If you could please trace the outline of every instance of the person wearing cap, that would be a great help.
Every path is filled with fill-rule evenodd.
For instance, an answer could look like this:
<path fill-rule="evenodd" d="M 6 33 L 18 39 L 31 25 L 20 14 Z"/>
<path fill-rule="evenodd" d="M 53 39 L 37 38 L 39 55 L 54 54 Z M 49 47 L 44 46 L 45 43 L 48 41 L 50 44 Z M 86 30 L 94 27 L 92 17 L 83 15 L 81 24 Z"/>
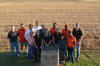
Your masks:
<path fill-rule="evenodd" d="M 21 57 L 23 54 L 23 48 L 25 44 L 26 54 L 27 52 L 27 44 L 26 40 L 24 36 L 26 31 L 26 27 L 25 29 L 24 24 L 19 25 L 21 26 L 18 30 L 19 37 L 19 41 L 21 48 Z"/>
<path fill-rule="evenodd" d="M 50 27 L 50 32 L 52 36 L 56 33 L 56 23 L 53 23 L 53 27 L 51 29 Z"/>
<path fill-rule="evenodd" d="M 77 61 L 79 61 L 80 55 L 80 48 L 81 42 L 83 35 L 82 31 L 79 27 L 79 25 L 80 24 L 76 23 L 76 28 L 73 29 L 73 34 L 76 38 L 76 42 L 75 53 L 75 57 L 76 55 L 76 48 L 77 50 Z"/>
<path fill-rule="evenodd" d="M 15 57 L 14 56 L 14 47 L 16 47 L 16 51 L 18 57 L 19 56 L 19 52 L 18 43 L 18 36 L 19 36 L 17 31 L 15 31 L 15 27 L 13 26 L 11 26 L 11 30 L 8 34 L 8 39 L 10 40 L 11 52 L 11 58 Z"/>
<path fill-rule="evenodd" d="M 68 60 L 71 60 L 73 64 L 75 62 L 74 53 L 74 49 L 76 46 L 76 38 L 73 36 L 71 31 L 69 31 L 69 36 L 67 40 L 67 44 L 68 54 Z"/>
<path fill-rule="evenodd" d="M 33 28 L 35 35 L 37 31 L 43 28 L 40 26 L 39 27 L 39 23 L 38 25 L 39 21 L 36 21 L 36 24 Z"/>
<path fill-rule="evenodd" d="M 66 38 L 67 39 L 68 39 L 68 35 L 70 34 L 68 34 L 70 30 L 69 31 L 68 24 L 66 24 L 65 27 L 65 29 L 62 29 L 62 34 L 64 34 Z"/>
<path fill-rule="evenodd" d="M 27 40 L 29 44 L 28 45 L 28 58 L 30 61 L 33 57 L 36 61 L 36 49 L 37 47 L 35 42 L 34 33 L 32 29 L 28 34 L 27 36 Z M 31 55 L 31 53 L 32 53 L 32 54 Z"/>

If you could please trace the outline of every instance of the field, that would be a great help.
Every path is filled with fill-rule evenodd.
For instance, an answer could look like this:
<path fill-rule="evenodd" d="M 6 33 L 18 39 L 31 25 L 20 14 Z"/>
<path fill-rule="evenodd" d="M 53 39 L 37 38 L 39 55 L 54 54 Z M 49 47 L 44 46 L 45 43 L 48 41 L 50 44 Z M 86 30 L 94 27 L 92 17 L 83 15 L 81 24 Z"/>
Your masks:
<path fill-rule="evenodd" d="M 88 52 L 82 51 L 81 58 L 81 60 L 78 64 L 77 62 L 72 66 L 81 66 L 79 65 L 88 66 L 100 66 L 100 62 L 99 64 L 100 58 L 100 50 L 93 50 L 91 49 L 100 49 L 100 0 L 36 0 L 16 0 L 0 0 L 0 66 L 2 65 L 3 66 L 28 66 L 30 63 L 30 66 L 32 66 L 36 63 L 33 63 L 34 59 L 33 61 L 28 61 L 26 57 L 26 56 L 18 58 L 18 59 L 16 58 L 12 60 L 11 58 L 10 60 L 10 53 L 8 52 L 10 48 L 10 46 L 9 42 L 7 38 L 7 33 L 9 32 L 11 24 L 12 26 L 13 24 L 16 28 L 16 30 L 20 27 L 19 25 L 23 22 L 28 29 L 28 25 L 31 24 L 35 25 L 35 21 L 38 20 L 40 25 L 43 24 L 48 28 L 52 27 L 52 23 L 55 22 L 57 23 L 57 28 L 60 28 L 61 31 L 62 27 L 63 29 L 65 24 L 69 24 L 69 28 L 72 30 L 75 26 L 75 23 L 78 22 L 80 23 L 80 28 L 82 29 L 84 36 L 82 42 L 81 49 L 86 49 L 92 50 L 92 51 L 93 52 Z M 71 64 L 70 62 L 66 62 L 66 66 L 71 66 Z"/>
<path fill-rule="evenodd" d="M 9 49 L 9 43 L 7 38 L 7 34 L 9 31 L 10 30 L 10 26 L 13 25 L 16 27 L 16 31 L 18 29 L 20 24 L 23 23 L 24 23 L 27 28 L 30 23 L 33 23 L 31 24 L 35 25 L 35 21 L 38 20 L 40 22 L 40 26 L 42 24 L 46 25 L 47 29 L 48 28 L 52 27 L 52 23 L 55 22 L 57 23 L 57 27 L 60 27 L 60 29 L 64 28 L 65 23 L 66 24 L 69 24 L 69 28 L 72 30 L 74 26 L 75 28 L 75 23 L 78 22 L 80 23 L 80 28 L 82 29 L 84 36 L 82 42 L 82 49 L 99 49 L 100 47 L 100 25 L 99 27 L 100 23 L 100 4 L 98 1 L 97 3 L 91 2 L 92 3 L 88 2 L 61 2 L 63 3 L 57 2 L 45 2 L 41 3 L 37 2 L 8 2 L 10 3 L 4 2 L 6 3 L 1 3 L 0 6 L 0 49 L 6 50 Z"/>

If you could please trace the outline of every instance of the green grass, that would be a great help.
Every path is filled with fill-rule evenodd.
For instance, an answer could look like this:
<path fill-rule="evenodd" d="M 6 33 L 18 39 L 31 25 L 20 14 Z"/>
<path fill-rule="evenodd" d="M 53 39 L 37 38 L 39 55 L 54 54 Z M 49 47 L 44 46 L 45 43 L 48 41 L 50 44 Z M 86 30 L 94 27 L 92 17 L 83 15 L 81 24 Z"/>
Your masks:
<path fill-rule="evenodd" d="M 100 50 L 92 50 L 91 52 L 89 51 L 82 51 L 81 53 L 81 57 L 79 62 L 78 63 L 75 59 L 75 63 L 73 64 L 69 61 L 66 62 L 65 66 L 100 66 Z M 35 66 L 40 63 L 35 63 L 34 60 L 29 60 L 28 61 L 27 56 L 23 56 L 18 58 L 16 57 L 13 59 L 11 59 L 10 54 L 9 52 L 0 52 L 0 66 Z"/>

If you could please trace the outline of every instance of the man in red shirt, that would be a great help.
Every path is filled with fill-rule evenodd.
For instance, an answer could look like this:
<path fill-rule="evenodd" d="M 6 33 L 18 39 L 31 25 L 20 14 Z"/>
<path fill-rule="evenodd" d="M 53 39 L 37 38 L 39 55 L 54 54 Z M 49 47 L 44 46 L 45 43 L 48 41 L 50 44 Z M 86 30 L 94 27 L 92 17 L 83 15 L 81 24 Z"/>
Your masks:
<path fill-rule="evenodd" d="M 53 23 L 53 26 L 50 30 L 51 35 L 53 36 L 56 32 L 56 23 Z"/>
<path fill-rule="evenodd" d="M 74 57 L 74 49 L 76 45 L 76 38 L 73 36 L 71 30 L 69 33 L 69 36 L 67 40 L 68 44 L 67 42 L 68 54 L 68 58 L 70 61 L 71 59 L 73 64 L 75 60 Z"/>
<path fill-rule="evenodd" d="M 26 54 L 27 52 L 27 44 L 26 40 L 24 36 L 26 31 L 26 29 L 23 24 L 21 24 L 21 28 L 18 29 L 19 39 L 20 44 L 21 48 L 21 57 L 23 54 L 23 47 L 25 44 Z"/>
<path fill-rule="evenodd" d="M 68 24 L 66 24 L 65 27 L 65 29 L 62 29 L 62 34 L 64 34 L 66 38 L 67 39 L 68 39 L 68 35 L 70 34 L 68 34 L 70 30 L 69 31 Z"/>

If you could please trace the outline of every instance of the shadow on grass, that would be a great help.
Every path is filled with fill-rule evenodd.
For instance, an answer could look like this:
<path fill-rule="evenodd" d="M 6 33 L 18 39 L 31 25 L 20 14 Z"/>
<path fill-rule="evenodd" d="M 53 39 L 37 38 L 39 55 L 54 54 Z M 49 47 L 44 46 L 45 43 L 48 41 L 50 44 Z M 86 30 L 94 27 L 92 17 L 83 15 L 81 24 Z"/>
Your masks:
<path fill-rule="evenodd" d="M 28 60 L 27 55 L 23 54 L 25 55 L 18 57 L 15 55 L 15 56 L 12 60 L 11 57 L 10 52 L 0 52 L 0 66 L 40 66 L 40 63 L 36 63 L 33 58 L 33 60 Z M 99 62 L 96 58 L 95 59 L 96 55 L 95 53 L 95 57 L 91 56 L 92 54 L 93 53 L 89 53 L 87 54 L 83 52 L 82 51 L 80 60 L 78 63 L 76 59 L 74 64 L 71 63 L 73 62 L 67 61 L 66 62 L 65 66 L 100 66 Z M 15 52 L 14 54 L 16 54 Z M 99 56 L 99 58 L 100 58 L 100 57 Z"/>
<path fill-rule="evenodd" d="M 30 60 L 28 60 L 27 55 L 20 56 L 18 57 L 15 55 L 13 59 L 11 57 L 10 52 L 0 52 L 0 66 L 37 66 L 38 63 L 35 62 L 34 59 Z M 16 54 L 15 52 L 14 54 Z"/>

